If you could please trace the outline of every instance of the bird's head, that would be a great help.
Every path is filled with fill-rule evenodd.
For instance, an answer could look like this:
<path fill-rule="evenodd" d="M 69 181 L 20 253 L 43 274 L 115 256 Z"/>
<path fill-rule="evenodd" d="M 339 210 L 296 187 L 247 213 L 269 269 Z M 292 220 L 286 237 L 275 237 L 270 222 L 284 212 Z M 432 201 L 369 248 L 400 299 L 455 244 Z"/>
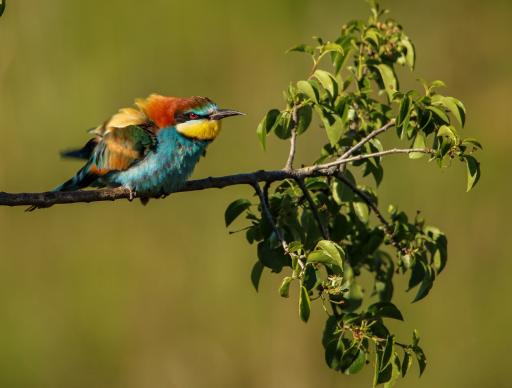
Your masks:
<path fill-rule="evenodd" d="M 230 116 L 243 115 L 243 113 L 228 109 L 221 109 L 209 99 L 205 97 L 192 97 L 188 98 L 168 97 L 157 95 L 152 95 L 144 101 L 138 101 L 137 104 L 156 125 L 160 128 L 174 126 L 179 133 L 186 137 L 201 140 L 214 140 L 220 132 L 222 119 Z"/>

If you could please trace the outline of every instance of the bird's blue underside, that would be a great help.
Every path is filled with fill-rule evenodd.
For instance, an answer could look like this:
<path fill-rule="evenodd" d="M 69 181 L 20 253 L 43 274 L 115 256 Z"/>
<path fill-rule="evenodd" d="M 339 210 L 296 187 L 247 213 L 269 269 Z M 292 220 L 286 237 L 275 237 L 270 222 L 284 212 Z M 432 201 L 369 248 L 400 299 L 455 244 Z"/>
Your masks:
<path fill-rule="evenodd" d="M 94 186 L 106 186 L 110 187 L 121 186 L 126 187 L 136 192 L 140 196 L 154 196 L 165 195 L 180 189 L 191 175 L 196 164 L 210 142 L 187 138 L 178 133 L 174 127 L 168 127 L 160 130 L 157 136 L 157 145 L 155 149 L 149 151 L 145 158 L 124 171 L 116 171 L 98 179 Z"/>

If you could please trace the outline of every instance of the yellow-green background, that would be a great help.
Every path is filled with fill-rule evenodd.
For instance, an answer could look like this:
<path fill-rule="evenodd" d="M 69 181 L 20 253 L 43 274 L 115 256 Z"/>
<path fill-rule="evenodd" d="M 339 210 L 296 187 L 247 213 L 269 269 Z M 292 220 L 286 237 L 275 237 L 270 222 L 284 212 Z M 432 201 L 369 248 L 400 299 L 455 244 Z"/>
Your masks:
<path fill-rule="evenodd" d="M 296 298 L 282 299 L 277 294 L 278 277 L 265 272 L 259 294 L 250 286 L 249 273 L 255 258 L 255 248 L 247 245 L 242 235 L 229 235 L 222 220 L 225 206 L 238 196 L 251 194 L 247 188 L 237 187 L 175 195 L 143 206 L 126 202 L 68 205 L 27 214 L 20 208 L 0 208 L 0 387 L 138 387 L 368 387 L 371 382 L 370 369 L 356 377 L 341 376 L 325 367 L 320 340 L 324 314 L 317 305 L 307 326 L 298 319 Z M 255 137 L 255 126 L 268 108 L 281 105 L 281 89 L 307 72 L 310 64 L 298 54 L 283 55 L 286 49 L 315 35 L 335 37 L 341 23 L 355 17 L 367 18 L 367 5 L 361 0 L 212 1 L 116 0 L 106 1 L 10 0 L 0 25 L 0 191 L 39 191 L 52 188 L 72 174 L 79 165 L 59 160 L 58 150 L 85 142 L 87 130 L 136 98 L 155 91 L 171 95 L 207 95 L 223 106 L 246 112 L 248 116 L 226 120 L 223 132 L 193 175 L 199 177 L 283 166 L 287 145 L 271 140 L 267 153 L 262 151 Z M 429 221 L 445 230 L 449 237 L 449 264 L 428 298 L 411 306 L 412 295 L 402 295 L 403 282 L 397 286 L 397 302 L 402 305 L 407 323 L 393 325 L 406 340 L 413 328 L 419 328 L 430 365 L 423 377 L 398 382 L 401 387 L 504 387 L 510 384 L 512 261 L 510 249 L 512 211 L 510 205 L 510 122 L 512 6 L 509 0 L 397 1 L 385 2 L 413 38 L 418 52 L 417 70 L 425 79 L 445 79 L 448 93 L 463 99 L 469 111 L 466 135 L 481 138 L 486 150 L 481 155 L 483 174 L 480 185 L 471 193 L 465 194 L 465 168 L 457 163 L 449 170 L 399 156 L 386 159 L 386 178 L 381 190 L 381 204 L 396 203 L 411 212 L 421 208 Z M 310 163 L 323 139 L 318 129 L 299 145 L 300 161 Z"/>

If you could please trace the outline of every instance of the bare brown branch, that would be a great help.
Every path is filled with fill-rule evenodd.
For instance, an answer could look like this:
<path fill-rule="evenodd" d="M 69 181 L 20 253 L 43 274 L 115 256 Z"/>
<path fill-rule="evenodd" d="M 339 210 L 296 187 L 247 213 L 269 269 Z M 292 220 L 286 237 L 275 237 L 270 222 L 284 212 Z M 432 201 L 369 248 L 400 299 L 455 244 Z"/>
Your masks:
<path fill-rule="evenodd" d="M 368 154 L 363 154 L 328 163 L 289 170 L 261 170 L 250 173 L 244 173 L 189 181 L 179 192 L 203 190 L 213 188 L 222 188 L 235 185 L 254 185 L 254 182 L 266 182 L 270 183 L 287 179 L 302 179 L 317 176 L 334 176 L 338 171 L 339 166 L 355 161 L 360 160 L 394 154 L 406 154 L 417 152 L 431 154 L 433 150 L 417 148 L 412 149 L 394 149 Z M 12 193 L 0 192 L 0 206 L 26 206 L 47 207 L 58 204 L 85 203 L 103 201 L 111 201 L 130 198 L 130 190 L 123 188 L 108 188 L 108 189 L 61 192 L 21 193 Z"/>

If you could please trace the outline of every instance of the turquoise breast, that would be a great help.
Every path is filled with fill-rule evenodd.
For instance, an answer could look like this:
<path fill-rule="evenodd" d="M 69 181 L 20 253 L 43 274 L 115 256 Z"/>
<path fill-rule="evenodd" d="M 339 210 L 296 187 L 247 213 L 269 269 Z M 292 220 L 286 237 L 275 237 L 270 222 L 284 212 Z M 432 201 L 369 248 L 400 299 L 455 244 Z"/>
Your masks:
<path fill-rule="evenodd" d="M 187 138 L 177 132 L 174 127 L 168 127 L 160 130 L 157 136 L 157 144 L 155 149 L 148 152 L 147 156 L 142 160 L 127 170 L 110 174 L 107 178 L 109 184 L 124 186 L 136 191 L 138 195 L 143 195 L 154 196 L 165 195 L 178 190 L 183 186 L 192 173 L 195 166 L 210 142 Z"/>

